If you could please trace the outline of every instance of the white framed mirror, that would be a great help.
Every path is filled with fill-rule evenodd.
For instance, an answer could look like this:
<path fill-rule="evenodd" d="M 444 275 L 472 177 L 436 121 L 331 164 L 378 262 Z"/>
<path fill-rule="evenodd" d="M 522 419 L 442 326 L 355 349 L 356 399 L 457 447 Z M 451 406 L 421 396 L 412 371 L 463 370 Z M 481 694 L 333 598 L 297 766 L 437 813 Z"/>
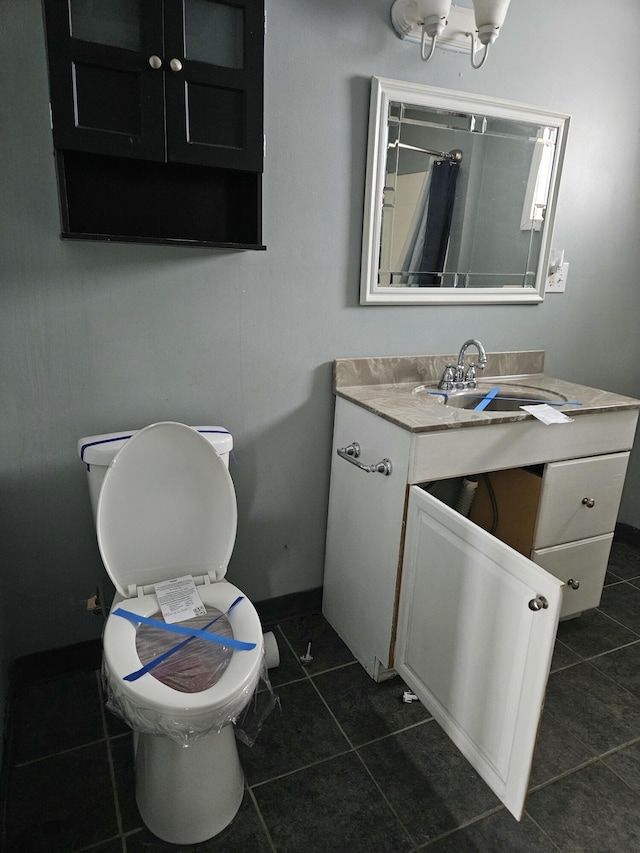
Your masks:
<path fill-rule="evenodd" d="M 538 303 L 543 300 L 556 204 L 570 116 L 525 104 L 377 77 L 372 78 L 365 198 L 360 301 L 362 305 L 524 303 Z"/>

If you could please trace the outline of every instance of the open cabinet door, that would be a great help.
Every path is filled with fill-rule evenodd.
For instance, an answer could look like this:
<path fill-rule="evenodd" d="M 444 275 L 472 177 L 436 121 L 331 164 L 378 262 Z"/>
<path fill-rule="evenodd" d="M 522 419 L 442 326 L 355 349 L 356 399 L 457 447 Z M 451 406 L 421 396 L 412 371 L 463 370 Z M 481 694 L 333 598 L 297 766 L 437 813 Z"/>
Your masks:
<path fill-rule="evenodd" d="M 410 491 L 399 609 L 395 668 L 482 777 L 517 819 L 522 817 L 561 605 L 563 583 L 415 485 Z"/>

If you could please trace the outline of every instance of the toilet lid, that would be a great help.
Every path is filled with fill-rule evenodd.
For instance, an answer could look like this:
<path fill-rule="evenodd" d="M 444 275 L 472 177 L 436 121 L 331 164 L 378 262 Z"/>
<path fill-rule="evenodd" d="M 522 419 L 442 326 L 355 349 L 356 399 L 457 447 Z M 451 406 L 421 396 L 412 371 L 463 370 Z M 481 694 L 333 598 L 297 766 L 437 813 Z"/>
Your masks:
<path fill-rule="evenodd" d="M 135 434 L 115 456 L 105 476 L 98 503 L 96 521 L 98 543 L 105 567 L 118 591 L 127 598 L 131 586 L 149 585 L 181 576 L 210 574 L 212 579 L 219 580 L 225 575 L 235 539 L 237 520 L 235 490 L 225 463 L 209 442 L 194 429 L 180 423 L 164 422 L 146 427 Z"/>

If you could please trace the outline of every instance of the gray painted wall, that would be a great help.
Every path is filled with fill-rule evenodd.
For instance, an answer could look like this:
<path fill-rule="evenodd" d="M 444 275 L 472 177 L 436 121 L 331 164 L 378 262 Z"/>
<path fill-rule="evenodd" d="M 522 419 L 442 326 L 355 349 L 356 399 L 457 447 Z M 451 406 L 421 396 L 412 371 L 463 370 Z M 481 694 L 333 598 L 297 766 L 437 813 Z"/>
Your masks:
<path fill-rule="evenodd" d="M 515 0 L 486 67 L 472 72 L 467 57 L 439 51 L 429 66 L 420 63 L 417 45 L 400 42 L 389 25 L 390 0 L 268 0 L 265 124 L 268 138 L 264 190 L 265 253 L 61 242 L 49 122 L 44 42 L 39 0 L 0 0 L 0 124 L 4 149 L 0 162 L 0 367 L 3 428 L 0 455 L 2 589 L 0 597 L 0 641 L 5 663 L 18 656 L 99 636 L 100 621 L 84 614 L 84 600 L 104 578 L 94 538 L 83 467 L 76 456 L 76 439 L 86 434 L 140 426 L 162 419 L 224 424 L 234 433 L 237 463 L 232 469 L 239 501 L 239 537 L 227 576 L 256 601 L 320 586 L 322 577 L 332 415 L 331 362 L 335 357 L 452 352 L 468 337 L 479 337 L 489 350 L 544 348 L 550 374 L 640 397 L 638 336 L 640 60 L 637 45 L 640 11 L 636 0 L 612 0 L 617 37 L 599 40 L 595 51 L 583 23 L 597 17 L 597 0 L 581 0 L 579 21 L 575 21 L 576 3 Z M 374 74 L 529 102 L 573 114 L 554 242 L 571 262 L 567 293 L 549 296 L 542 306 L 408 307 L 358 307 L 364 174 L 370 78 Z M 636 460 L 626 487 L 621 520 L 640 526 L 640 465 Z"/>

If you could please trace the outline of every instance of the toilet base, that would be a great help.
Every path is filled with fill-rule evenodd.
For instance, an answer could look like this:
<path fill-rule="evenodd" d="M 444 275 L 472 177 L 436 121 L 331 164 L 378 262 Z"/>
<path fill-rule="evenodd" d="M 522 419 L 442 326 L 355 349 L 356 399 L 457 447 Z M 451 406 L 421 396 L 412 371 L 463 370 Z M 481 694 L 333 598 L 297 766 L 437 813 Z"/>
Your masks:
<path fill-rule="evenodd" d="M 233 725 L 226 725 L 219 733 L 215 732 L 185 748 L 169 738 L 161 735 L 138 733 L 135 756 L 137 804 L 144 823 L 151 832 L 162 840 L 176 844 L 193 844 L 202 842 L 221 832 L 234 818 L 242 801 L 244 790 L 244 778 L 239 759 Z"/>

